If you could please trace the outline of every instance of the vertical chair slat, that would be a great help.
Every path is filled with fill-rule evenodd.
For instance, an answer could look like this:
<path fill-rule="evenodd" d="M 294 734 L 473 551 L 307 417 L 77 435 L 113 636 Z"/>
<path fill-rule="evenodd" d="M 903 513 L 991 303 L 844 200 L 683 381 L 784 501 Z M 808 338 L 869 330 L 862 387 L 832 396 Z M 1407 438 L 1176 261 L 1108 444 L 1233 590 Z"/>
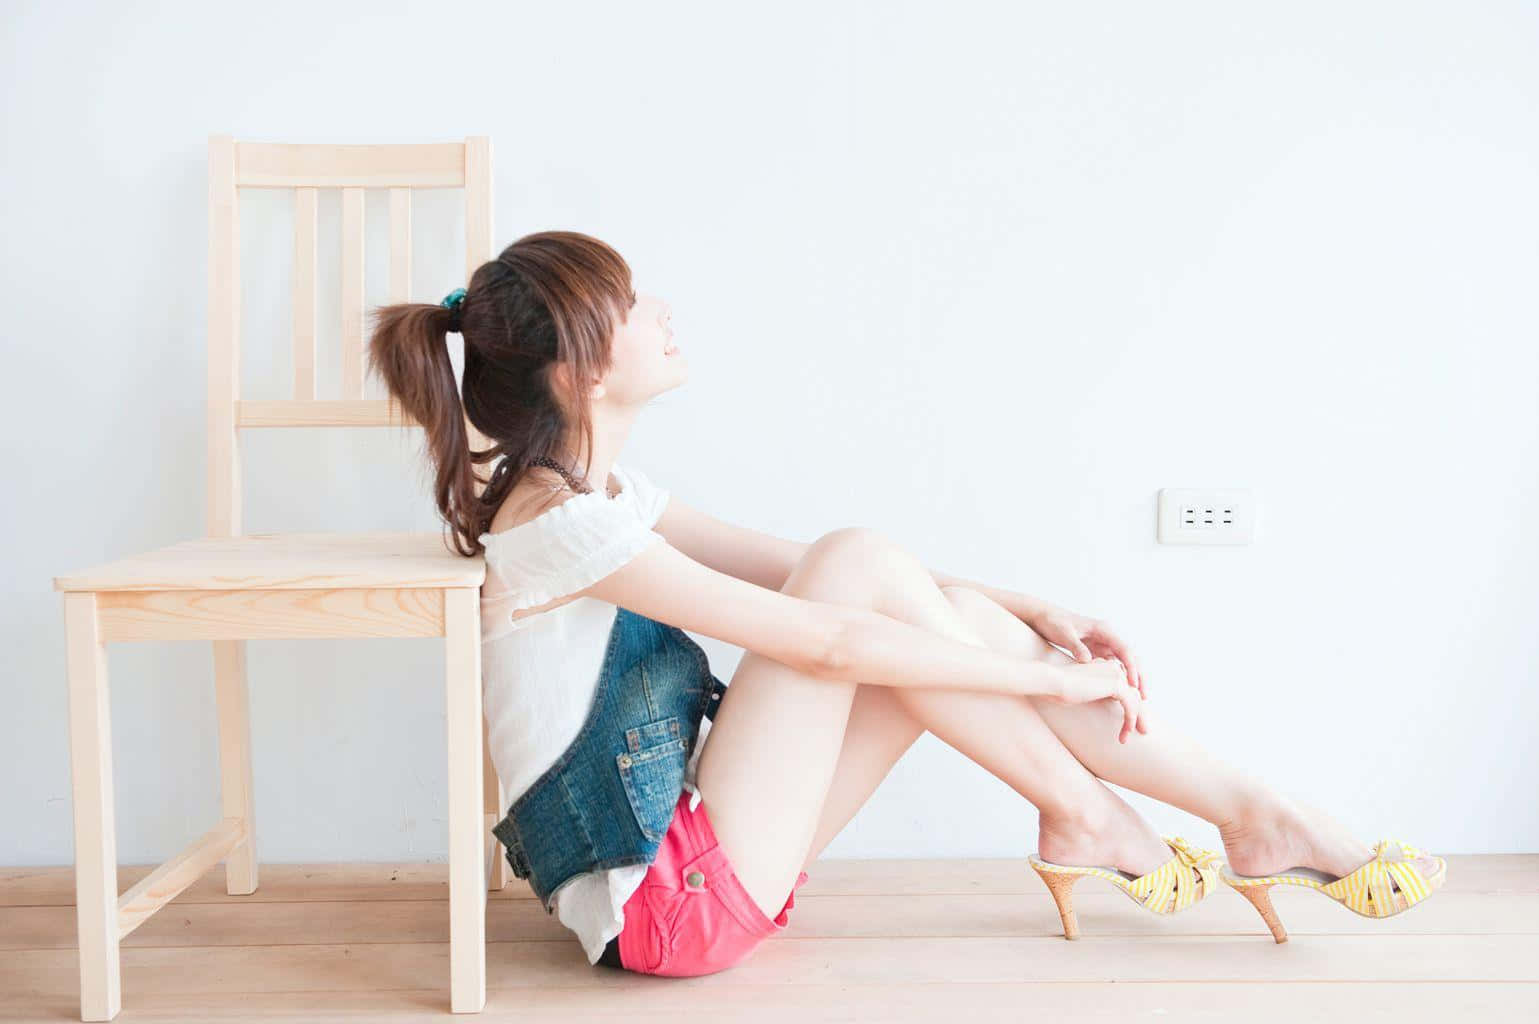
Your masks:
<path fill-rule="evenodd" d="M 410 283 L 412 266 L 411 257 L 412 224 L 411 219 L 411 190 L 407 188 L 392 188 L 389 193 L 390 205 L 390 278 L 389 303 L 403 303 L 409 301 Z"/>
<path fill-rule="evenodd" d="M 492 248 L 493 197 L 491 175 L 491 141 L 489 136 L 468 136 L 465 145 L 465 226 L 466 260 L 465 286 L 480 265 L 494 257 Z M 470 447 L 478 450 L 490 447 L 492 442 L 472 425 L 467 416 L 465 426 Z M 476 478 L 475 489 L 479 495 L 490 476 L 491 466 L 475 467 L 473 474 Z"/>
<path fill-rule="evenodd" d="M 389 189 L 390 225 L 389 303 L 403 303 L 409 301 L 412 262 L 411 257 L 412 224 L 411 219 L 411 189 L 403 187 Z M 393 396 L 386 395 L 387 403 L 392 406 L 392 415 L 399 415 Z"/>
<path fill-rule="evenodd" d="M 467 138 L 465 147 L 466 167 L 465 202 L 466 282 L 481 264 L 493 258 L 491 235 L 493 215 L 493 197 L 490 173 L 491 145 L 489 136 L 472 136 Z"/>
<path fill-rule="evenodd" d="M 362 382 L 363 332 L 365 315 L 364 296 L 365 193 L 363 188 L 342 188 L 342 257 L 341 292 L 342 358 L 341 395 L 343 399 L 355 400 L 363 398 Z"/>
<path fill-rule="evenodd" d="M 294 398 L 298 400 L 313 400 L 317 397 L 315 379 L 317 355 L 316 306 L 317 282 L 317 189 L 313 187 L 296 187 L 294 201 L 294 244 L 292 289 Z"/>
<path fill-rule="evenodd" d="M 239 454 L 236 409 L 239 393 L 239 355 L 240 305 L 237 174 L 237 153 L 235 140 L 226 134 L 209 136 L 209 214 L 208 401 L 207 536 L 232 538 L 241 532 L 240 476 L 237 462 Z"/>

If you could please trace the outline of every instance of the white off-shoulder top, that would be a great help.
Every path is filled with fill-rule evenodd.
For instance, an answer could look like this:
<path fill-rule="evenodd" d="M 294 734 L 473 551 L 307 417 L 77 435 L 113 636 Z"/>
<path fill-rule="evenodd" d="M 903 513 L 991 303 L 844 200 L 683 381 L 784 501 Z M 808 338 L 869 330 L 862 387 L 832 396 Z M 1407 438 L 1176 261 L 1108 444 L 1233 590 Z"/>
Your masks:
<path fill-rule="evenodd" d="M 573 496 L 509 530 L 480 534 L 488 569 L 481 593 L 483 709 L 488 721 L 489 751 L 503 788 L 505 811 L 560 755 L 575 738 L 589 710 L 618 606 L 587 595 L 515 620 L 513 611 L 537 606 L 589 586 L 663 538 L 654 529 L 670 497 L 641 472 L 615 463 L 610 470 L 621 490 L 614 498 L 599 490 Z M 589 872 L 568 881 L 553 894 L 556 917 L 579 937 L 590 963 L 597 963 L 608 941 L 620 932 L 624 924 L 623 907 L 646 873 L 647 864 Z M 686 768 L 685 783 L 692 811 L 702 799 L 694 781 L 702 743 L 698 743 Z"/>

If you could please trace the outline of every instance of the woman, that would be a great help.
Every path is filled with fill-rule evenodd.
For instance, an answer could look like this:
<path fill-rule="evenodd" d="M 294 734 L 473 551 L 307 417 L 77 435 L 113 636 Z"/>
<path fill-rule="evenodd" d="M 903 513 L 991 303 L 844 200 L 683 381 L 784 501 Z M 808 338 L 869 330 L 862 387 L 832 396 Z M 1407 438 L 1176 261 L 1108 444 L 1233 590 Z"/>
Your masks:
<path fill-rule="evenodd" d="M 1147 710 L 1145 679 L 1128 647 L 1106 624 L 1033 597 L 932 571 L 886 537 L 865 528 L 837 529 L 806 545 L 723 522 L 679 501 L 618 457 L 642 408 L 688 378 L 662 299 L 634 292 L 627 263 L 602 241 L 559 230 L 520 238 L 440 304 L 402 303 L 378 309 L 371 359 L 395 400 L 426 430 L 438 506 L 463 554 L 484 553 L 483 682 L 492 757 L 511 807 L 495 829 L 516 872 L 581 940 L 590 961 L 663 976 L 701 975 L 731 966 L 785 926 L 805 871 L 925 729 L 1005 781 L 1040 811 L 1039 848 L 1029 861 L 1054 894 L 1067 938 L 1078 935 L 1069 890 L 1081 876 L 1103 877 L 1156 914 L 1186 909 L 1225 881 L 1255 903 L 1279 943 L 1286 937 L 1266 895 L 1271 884 L 1306 885 L 1369 917 L 1398 913 L 1428 896 L 1446 877 L 1446 862 L 1393 839 L 1368 847 L 1319 810 L 1290 800 L 1215 758 Z M 1143 792 L 1216 824 L 1228 858 L 1158 834 L 1101 780 Z M 688 629 L 746 649 L 729 688 L 713 675 Z M 464 336 L 464 376 L 458 389 L 446 342 L 449 331 Z M 469 451 L 464 417 L 495 444 L 487 451 Z M 479 496 L 472 464 L 499 460 Z"/>

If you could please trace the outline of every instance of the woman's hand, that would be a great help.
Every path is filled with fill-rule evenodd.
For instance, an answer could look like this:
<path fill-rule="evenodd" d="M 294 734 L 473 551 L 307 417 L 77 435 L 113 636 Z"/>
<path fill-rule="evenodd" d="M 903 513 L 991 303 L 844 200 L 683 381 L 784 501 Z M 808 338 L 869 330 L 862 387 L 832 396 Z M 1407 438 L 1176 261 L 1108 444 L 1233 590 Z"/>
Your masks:
<path fill-rule="evenodd" d="M 1142 703 L 1141 696 L 1128 680 L 1122 662 L 1116 659 L 1098 657 L 1086 662 L 1079 662 L 1055 666 L 1061 675 L 1061 688 L 1055 698 L 1065 703 L 1087 703 L 1103 699 L 1114 699 L 1122 704 L 1123 720 L 1118 739 L 1119 743 L 1125 743 L 1136 727 L 1137 732 L 1147 733 L 1148 729 L 1141 713 Z"/>
<path fill-rule="evenodd" d="M 1141 699 L 1147 700 L 1147 693 L 1144 676 L 1124 641 L 1104 622 L 1071 612 L 1059 607 L 1045 603 L 1025 621 L 1044 639 L 1065 649 L 1077 662 L 1086 663 L 1097 657 L 1118 659 L 1126 669 L 1128 681 L 1138 690 Z"/>

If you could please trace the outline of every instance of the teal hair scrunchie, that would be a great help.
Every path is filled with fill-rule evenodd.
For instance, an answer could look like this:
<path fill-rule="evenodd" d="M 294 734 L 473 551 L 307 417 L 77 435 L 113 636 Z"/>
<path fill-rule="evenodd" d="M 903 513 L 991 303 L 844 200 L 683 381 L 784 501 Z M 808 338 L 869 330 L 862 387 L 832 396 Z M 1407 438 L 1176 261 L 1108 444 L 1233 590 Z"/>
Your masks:
<path fill-rule="evenodd" d="M 444 307 L 456 312 L 458 311 L 467 293 L 465 288 L 461 287 L 455 289 L 451 292 L 439 303 Z"/>

